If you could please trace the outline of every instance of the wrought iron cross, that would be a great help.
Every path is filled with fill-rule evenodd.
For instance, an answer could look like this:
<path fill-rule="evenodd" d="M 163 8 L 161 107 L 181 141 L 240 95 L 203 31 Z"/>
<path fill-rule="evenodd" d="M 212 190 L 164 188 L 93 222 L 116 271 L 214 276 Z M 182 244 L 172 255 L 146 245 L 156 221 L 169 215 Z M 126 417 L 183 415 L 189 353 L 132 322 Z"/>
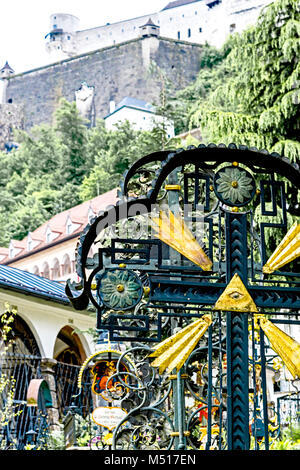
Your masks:
<path fill-rule="evenodd" d="M 232 144 L 228 147 L 211 145 L 170 152 L 160 152 L 141 158 L 126 173 L 121 184 L 120 202 L 102 213 L 88 226 L 80 238 L 77 256 L 77 268 L 81 281 L 81 294 L 76 298 L 70 284 L 65 289 L 75 309 L 85 309 L 90 302 L 97 309 L 97 328 L 109 330 L 112 341 L 141 341 L 153 343 L 161 340 L 163 320 L 166 316 L 192 318 L 212 310 L 234 276 L 238 276 L 259 311 L 277 313 L 299 311 L 300 305 L 299 273 L 294 265 L 289 271 L 263 269 L 267 262 L 269 247 L 265 237 L 271 230 L 287 232 L 289 228 L 285 186 L 289 185 L 292 190 L 300 187 L 300 172 L 298 167 L 279 155 Z M 227 405 L 229 449 L 249 449 L 248 348 L 248 310 L 234 309 L 226 309 L 227 371 Z M 141 237 L 120 236 L 120 225 L 129 220 L 151 214 L 154 206 L 161 208 L 161 201 L 166 201 L 169 212 L 164 213 L 171 225 L 171 242 L 162 236 L 163 224 L 158 216 L 158 235 Z M 183 223 L 192 225 L 201 218 L 205 228 L 205 244 L 195 236 L 196 244 L 189 245 L 190 236 L 176 240 L 177 213 L 181 207 Z M 89 258 L 89 250 L 103 231 L 118 226 L 93 257 Z M 258 232 L 252 227 L 259 211 Z M 157 311 L 154 320 L 148 312 Z M 192 206 L 192 216 L 185 208 Z M 138 194 L 141 187 L 147 194 Z M 199 215 L 199 201 L 201 201 L 201 217 Z M 153 166 L 158 168 L 153 175 Z"/>

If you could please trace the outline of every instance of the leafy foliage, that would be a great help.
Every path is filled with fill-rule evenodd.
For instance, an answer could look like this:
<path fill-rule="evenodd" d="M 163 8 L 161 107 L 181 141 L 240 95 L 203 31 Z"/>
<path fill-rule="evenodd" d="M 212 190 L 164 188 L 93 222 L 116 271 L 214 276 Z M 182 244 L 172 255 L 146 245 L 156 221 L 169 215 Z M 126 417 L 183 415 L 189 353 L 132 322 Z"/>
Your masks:
<path fill-rule="evenodd" d="M 208 95 L 200 94 L 190 121 L 195 125 L 200 125 L 206 138 L 218 143 L 222 141 L 226 144 L 232 142 L 262 148 L 283 154 L 294 162 L 299 161 L 300 153 L 299 130 L 299 108 L 300 86 L 299 66 L 300 38 L 299 3 L 292 0 L 278 0 L 264 10 L 256 25 L 239 34 L 233 35 L 230 39 L 230 51 L 209 76 L 217 78 L 214 88 L 210 88 Z M 219 79 L 225 76 L 226 80 Z M 203 79 L 203 73 L 199 73 Z"/>
<path fill-rule="evenodd" d="M 54 215 L 113 188 L 117 186 L 121 176 L 131 163 L 142 156 L 173 144 L 167 141 L 164 126 L 154 127 L 152 131 L 135 131 L 128 121 L 118 124 L 113 132 L 105 129 L 104 122 L 99 120 L 95 128 L 88 128 L 85 121 L 80 117 L 75 104 L 62 99 L 54 114 L 53 125 L 45 125 L 37 126 L 31 130 L 30 134 L 23 131 L 16 131 L 16 139 L 19 143 L 19 148 L 9 153 L 1 152 L 0 157 L 0 221 L 2 229 L 0 236 L 0 246 L 7 246 L 11 239 L 22 239 L 28 234 Z"/>

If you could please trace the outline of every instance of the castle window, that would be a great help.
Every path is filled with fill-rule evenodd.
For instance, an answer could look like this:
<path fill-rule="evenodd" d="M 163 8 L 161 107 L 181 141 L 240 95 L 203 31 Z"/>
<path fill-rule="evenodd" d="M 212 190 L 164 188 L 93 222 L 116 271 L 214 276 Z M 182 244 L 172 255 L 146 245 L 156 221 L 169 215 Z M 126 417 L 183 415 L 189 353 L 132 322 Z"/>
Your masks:
<path fill-rule="evenodd" d="M 124 30 L 123 27 L 121 31 L 123 34 Z"/>
<path fill-rule="evenodd" d="M 178 31 L 177 34 L 178 39 L 180 39 L 180 31 Z"/>
<path fill-rule="evenodd" d="M 13 101 L 12 97 L 11 99 L 10 97 L 7 102 L 11 104 Z"/>
<path fill-rule="evenodd" d="M 191 37 L 191 30 L 189 27 L 188 32 L 188 37 Z"/>
<path fill-rule="evenodd" d="M 67 36 L 67 39 L 70 40 L 72 38 L 69 36 Z"/>
<path fill-rule="evenodd" d="M 55 23 L 53 26 L 53 29 L 56 29 L 57 27 L 57 25 Z"/>
<path fill-rule="evenodd" d="M 202 27 L 200 27 L 199 30 L 200 34 L 202 31 Z"/>
<path fill-rule="evenodd" d="M 197 11 L 195 11 L 195 15 L 197 15 Z"/>
<path fill-rule="evenodd" d="M 236 24 L 231 24 L 230 27 L 230 33 L 232 33 L 236 28 Z"/>

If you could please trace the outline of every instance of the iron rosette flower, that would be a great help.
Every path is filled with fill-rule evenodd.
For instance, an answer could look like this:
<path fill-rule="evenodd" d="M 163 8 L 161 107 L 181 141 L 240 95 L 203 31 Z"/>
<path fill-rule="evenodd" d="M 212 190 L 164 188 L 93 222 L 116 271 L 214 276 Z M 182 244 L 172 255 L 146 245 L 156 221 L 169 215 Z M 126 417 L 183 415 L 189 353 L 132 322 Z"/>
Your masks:
<path fill-rule="evenodd" d="M 105 272 L 99 281 L 98 292 L 100 298 L 106 307 L 115 310 L 126 310 L 134 308 L 141 300 L 143 293 L 143 286 L 137 275 L 132 271 L 125 269 L 113 269 Z"/>
<path fill-rule="evenodd" d="M 254 180 L 250 173 L 243 169 L 236 167 L 225 167 L 216 173 L 214 179 L 214 186 L 215 192 L 220 201 L 230 206 L 243 206 L 249 203 L 254 196 L 256 188 Z"/>

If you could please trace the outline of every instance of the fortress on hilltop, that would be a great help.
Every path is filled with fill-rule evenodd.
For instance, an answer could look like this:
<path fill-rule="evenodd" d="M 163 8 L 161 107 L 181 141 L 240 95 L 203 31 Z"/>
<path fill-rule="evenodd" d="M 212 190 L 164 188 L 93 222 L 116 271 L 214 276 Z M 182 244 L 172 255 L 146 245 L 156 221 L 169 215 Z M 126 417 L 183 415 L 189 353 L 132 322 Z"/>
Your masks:
<path fill-rule="evenodd" d="M 49 65 L 16 74 L 7 62 L 0 71 L 0 77 L 2 84 L 2 98 L 0 106 L 0 149 L 12 148 L 12 131 L 14 127 L 28 130 L 35 125 L 51 122 L 53 112 L 57 106 L 60 97 L 64 97 L 69 101 L 75 101 L 81 114 L 94 126 L 96 118 L 103 118 L 109 114 L 112 103 L 120 103 L 126 96 L 152 104 L 159 104 L 159 96 L 162 84 L 159 74 L 149 74 L 150 66 L 153 62 L 165 73 L 174 86 L 174 91 L 181 89 L 196 79 L 200 66 L 202 47 L 205 42 L 220 47 L 231 32 L 239 32 L 255 22 L 262 8 L 269 4 L 272 0 L 175 0 L 167 4 L 161 11 L 130 19 L 81 31 L 79 19 L 72 15 L 59 13 L 51 15 L 49 32 L 45 36 L 46 49 L 49 54 Z"/>

